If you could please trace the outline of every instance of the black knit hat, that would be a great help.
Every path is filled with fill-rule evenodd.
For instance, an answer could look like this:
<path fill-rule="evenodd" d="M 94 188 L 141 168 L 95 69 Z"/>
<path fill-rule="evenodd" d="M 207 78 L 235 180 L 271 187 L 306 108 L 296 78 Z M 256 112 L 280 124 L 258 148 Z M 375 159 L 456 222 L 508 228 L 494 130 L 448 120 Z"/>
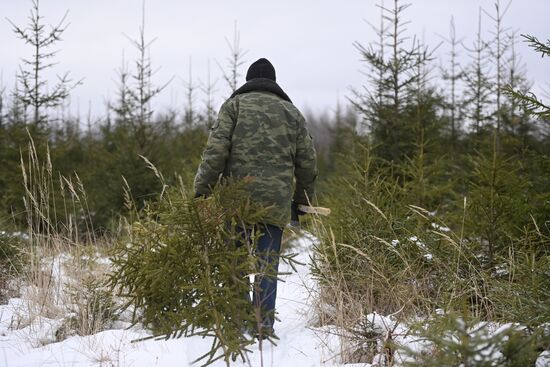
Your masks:
<path fill-rule="evenodd" d="M 252 63 L 247 72 L 246 77 L 246 81 L 257 78 L 266 78 L 271 80 L 276 81 L 276 77 L 275 70 L 272 64 L 266 58 L 261 58 L 256 61 Z"/>

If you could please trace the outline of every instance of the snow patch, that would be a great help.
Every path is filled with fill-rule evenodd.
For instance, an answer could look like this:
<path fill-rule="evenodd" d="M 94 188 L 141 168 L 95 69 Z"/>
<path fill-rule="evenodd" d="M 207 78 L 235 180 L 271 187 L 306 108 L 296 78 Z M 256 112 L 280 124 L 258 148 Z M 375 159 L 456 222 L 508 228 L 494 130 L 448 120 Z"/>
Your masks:
<path fill-rule="evenodd" d="M 410 241 L 417 245 L 424 253 L 423 257 L 427 260 L 429 261 L 433 259 L 433 254 L 429 252 L 429 251 L 427 247 L 424 242 L 420 240 L 417 236 L 412 236 L 410 237 L 409 238 L 409 242 Z"/>
<path fill-rule="evenodd" d="M 442 232 L 447 233 L 451 231 L 451 229 L 447 227 L 439 225 L 439 224 L 432 222 L 431 225 L 431 227 L 438 231 Z"/>

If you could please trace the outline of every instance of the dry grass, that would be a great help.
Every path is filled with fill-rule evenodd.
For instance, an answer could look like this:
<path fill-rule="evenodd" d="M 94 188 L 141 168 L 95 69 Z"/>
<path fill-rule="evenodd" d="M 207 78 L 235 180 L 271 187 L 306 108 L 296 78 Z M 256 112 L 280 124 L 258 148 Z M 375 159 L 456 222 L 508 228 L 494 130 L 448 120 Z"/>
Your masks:
<path fill-rule="evenodd" d="M 313 223 L 313 232 L 321 240 L 314 252 L 314 274 L 319 282 L 318 288 L 315 292 L 318 326 L 330 325 L 340 340 L 340 360 L 344 363 L 374 363 L 374 356 L 385 359 L 385 365 L 392 366 L 395 350 L 396 325 L 432 315 L 438 308 L 448 310 L 465 305 L 474 316 L 489 319 L 494 318 L 494 307 L 487 295 L 487 274 L 482 272 L 474 252 L 462 235 L 449 232 L 442 223 L 429 231 L 423 230 L 418 237 L 423 239 L 421 252 L 414 246 L 397 246 L 392 240 L 399 238 L 403 244 L 403 233 L 401 237 L 381 238 L 371 235 L 351 243 L 339 243 L 331 229 L 318 218 Z M 389 316 L 390 323 L 381 328 L 375 328 L 366 316 L 373 313 Z M 429 222 L 438 220 L 419 207 L 411 207 L 412 213 Z M 388 221 L 383 212 L 371 202 L 367 203 L 380 217 L 381 222 Z M 414 233 L 408 233 L 404 238 L 415 238 Z"/>
<path fill-rule="evenodd" d="M 81 181 L 77 174 L 72 178 L 67 178 L 60 175 L 55 179 L 49 152 L 46 147 L 45 159 L 41 161 L 35 145 L 31 137 L 27 157 L 22 157 L 21 161 L 25 190 L 24 200 L 27 216 L 29 244 L 25 254 L 27 262 L 19 275 L 23 282 L 22 297 L 25 301 L 25 309 L 20 310 L 18 324 L 20 328 L 31 324 L 41 317 L 55 320 L 62 319 L 63 324 L 56 333 L 56 340 L 60 340 L 71 334 L 88 335 L 104 329 L 112 321 L 114 305 L 111 295 L 104 285 L 104 276 L 110 267 L 104 256 L 105 249 L 109 247 L 109 240 L 104 238 L 96 238 L 88 208 L 86 195 Z"/>

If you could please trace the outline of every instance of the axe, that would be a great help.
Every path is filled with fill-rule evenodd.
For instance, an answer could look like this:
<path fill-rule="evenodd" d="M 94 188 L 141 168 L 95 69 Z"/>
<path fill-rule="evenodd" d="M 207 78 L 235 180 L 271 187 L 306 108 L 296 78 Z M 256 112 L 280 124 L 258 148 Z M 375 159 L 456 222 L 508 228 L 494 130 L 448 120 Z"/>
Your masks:
<path fill-rule="evenodd" d="M 314 214 L 326 216 L 330 215 L 331 211 L 331 209 L 330 208 L 320 207 L 316 207 L 299 204 L 297 207 L 297 209 L 305 213 L 310 214 Z"/>
<path fill-rule="evenodd" d="M 299 224 L 299 219 L 297 214 L 297 210 L 301 211 L 307 214 L 313 214 L 326 216 L 330 214 L 331 210 L 328 208 L 320 207 L 316 207 L 300 204 L 293 204 L 290 226 L 295 227 L 299 227 L 300 223 Z"/>

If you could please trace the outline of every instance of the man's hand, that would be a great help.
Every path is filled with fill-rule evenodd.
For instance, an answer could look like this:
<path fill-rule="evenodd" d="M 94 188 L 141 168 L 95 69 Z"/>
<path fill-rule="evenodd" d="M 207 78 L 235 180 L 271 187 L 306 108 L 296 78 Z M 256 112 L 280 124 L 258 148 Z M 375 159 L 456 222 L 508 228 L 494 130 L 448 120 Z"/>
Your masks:
<path fill-rule="evenodd" d="M 295 227 L 299 227 L 300 223 L 299 216 L 306 214 L 306 213 L 298 208 L 299 204 L 293 201 L 291 205 L 291 226 Z"/>

